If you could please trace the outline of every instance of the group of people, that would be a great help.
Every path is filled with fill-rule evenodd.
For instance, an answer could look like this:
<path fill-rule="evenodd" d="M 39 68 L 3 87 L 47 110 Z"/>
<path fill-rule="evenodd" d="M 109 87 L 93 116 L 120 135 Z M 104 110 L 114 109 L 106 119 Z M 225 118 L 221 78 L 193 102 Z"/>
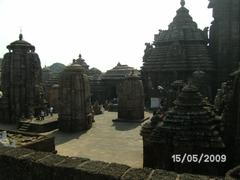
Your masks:
<path fill-rule="evenodd" d="M 40 114 L 40 118 L 38 119 L 43 120 L 44 120 L 45 116 L 48 116 L 50 113 L 50 116 L 53 116 L 53 107 L 52 106 L 48 108 L 44 111 L 44 109 L 41 109 Z"/>

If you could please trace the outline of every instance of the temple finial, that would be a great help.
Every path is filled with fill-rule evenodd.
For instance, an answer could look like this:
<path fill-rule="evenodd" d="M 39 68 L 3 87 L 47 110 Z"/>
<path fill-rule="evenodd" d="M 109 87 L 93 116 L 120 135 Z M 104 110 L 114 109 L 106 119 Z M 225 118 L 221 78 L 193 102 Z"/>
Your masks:
<path fill-rule="evenodd" d="M 20 28 L 19 40 L 22 40 L 23 38 L 22 32 L 22 28 Z"/>
<path fill-rule="evenodd" d="M 181 0 L 181 1 L 180 3 L 183 8 L 185 5 L 185 0 Z"/>

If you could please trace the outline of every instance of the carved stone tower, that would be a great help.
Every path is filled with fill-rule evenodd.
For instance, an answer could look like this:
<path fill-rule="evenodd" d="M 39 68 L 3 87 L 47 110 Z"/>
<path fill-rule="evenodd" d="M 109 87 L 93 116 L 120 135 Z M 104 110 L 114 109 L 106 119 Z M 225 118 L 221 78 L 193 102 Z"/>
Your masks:
<path fill-rule="evenodd" d="M 208 33 L 207 28 L 204 30 L 199 29 L 196 24 L 193 20 L 189 13 L 189 10 L 185 6 L 185 1 L 181 1 L 181 7 L 177 10 L 177 14 L 169 25 L 168 30 L 159 30 L 159 33 L 154 36 L 154 41 L 152 45 L 146 42 L 146 46 L 145 53 L 143 59 L 143 65 L 142 69 L 143 81 L 146 94 L 148 97 L 150 93 L 146 90 L 150 79 L 152 82 L 152 89 L 158 92 L 157 87 L 160 85 L 166 89 L 176 80 L 180 80 L 187 81 L 191 77 L 193 72 L 197 70 L 204 70 L 207 75 L 211 77 L 215 70 L 214 64 L 210 58 L 208 51 Z M 211 78 L 210 81 L 211 84 Z"/>
<path fill-rule="evenodd" d="M 70 132 L 85 130 L 89 129 L 92 125 L 93 118 L 90 107 L 90 90 L 88 78 L 84 72 L 84 68 L 80 65 L 74 62 L 72 65 L 66 67 L 64 71 L 61 74 L 59 85 L 59 127 L 61 131 Z"/>
<path fill-rule="evenodd" d="M 39 109 L 42 105 L 43 101 L 42 74 L 40 60 L 38 54 L 35 53 L 35 47 L 29 43 L 23 40 L 23 36 L 21 33 L 19 36 L 19 40 L 16 41 L 7 46 L 9 52 L 5 54 L 2 64 L 2 74 L 1 78 L 2 84 L 2 89 L 4 97 L 7 102 L 8 106 L 7 112 L 8 110 L 9 115 L 8 119 L 0 119 L 3 121 L 9 123 L 13 123 L 18 121 L 20 117 L 24 117 L 28 118 L 35 114 L 37 109 Z"/>
<path fill-rule="evenodd" d="M 144 119 L 144 95 L 142 82 L 138 76 L 133 74 L 128 75 L 123 82 L 120 83 L 118 87 L 118 121 L 126 121 L 130 122 L 143 121 Z"/>
<path fill-rule="evenodd" d="M 233 71 L 237 70 L 240 59 L 240 4 L 240 0 L 210 0 L 209 7 L 213 9 L 213 16 L 214 20 L 212 23 L 210 31 L 210 51 L 214 61 L 216 62 L 217 72 L 217 79 L 219 87 L 222 82 L 227 80 L 228 75 Z"/>

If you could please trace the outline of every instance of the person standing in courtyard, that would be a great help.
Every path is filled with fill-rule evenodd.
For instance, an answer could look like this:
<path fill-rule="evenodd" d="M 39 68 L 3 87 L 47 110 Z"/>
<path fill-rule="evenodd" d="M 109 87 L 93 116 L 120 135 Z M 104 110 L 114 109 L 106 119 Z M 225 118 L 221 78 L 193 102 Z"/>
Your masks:
<path fill-rule="evenodd" d="M 45 112 L 42 110 L 41 109 L 40 116 L 40 120 L 44 120 Z"/>
<path fill-rule="evenodd" d="M 51 106 L 49 110 L 51 116 L 53 116 L 53 107 Z"/>

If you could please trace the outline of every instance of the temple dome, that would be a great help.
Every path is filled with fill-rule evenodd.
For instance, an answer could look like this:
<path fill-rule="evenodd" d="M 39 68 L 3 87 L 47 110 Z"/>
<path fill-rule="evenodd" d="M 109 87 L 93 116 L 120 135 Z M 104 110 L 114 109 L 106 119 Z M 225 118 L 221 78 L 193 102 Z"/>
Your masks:
<path fill-rule="evenodd" d="M 133 71 L 138 75 L 139 75 L 139 74 L 138 70 L 137 70 L 132 67 L 127 66 L 129 65 L 123 65 L 119 63 L 113 68 L 114 69 L 108 70 L 104 75 L 103 73 L 102 79 L 123 79 Z"/>
<path fill-rule="evenodd" d="M 150 54 L 148 51 L 148 57 L 144 61 L 143 68 L 142 66 L 143 71 L 147 71 L 151 72 L 155 71 L 162 72 L 174 72 L 172 71 L 180 72 L 184 71 L 190 73 L 194 71 L 199 68 L 203 69 L 207 72 L 214 72 L 215 68 L 208 52 L 207 45 L 208 41 L 207 28 L 204 30 L 198 29 L 197 25 L 189 14 L 189 10 L 182 5 L 177 11 L 177 14 L 169 25 L 168 30 L 159 30 L 159 33 L 154 36 L 153 48 L 152 48 Z"/>
<path fill-rule="evenodd" d="M 8 44 L 7 49 L 12 50 L 16 49 L 17 48 L 23 48 L 34 51 L 35 49 L 35 47 L 28 42 L 23 40 L 23 35 L 21 34 L 19 34 L 19 40 L 17 40 L 13 42 L 9 45 Z"/>
<path fill-rule="evenodd" d="M 65 68 L 65 72 L 69 71 L 76 72 L 76 71 L 83 72 L 84 70 L 84 69 L 80 64 L 72 63 L 72 64 L 68 66 Z"/>

